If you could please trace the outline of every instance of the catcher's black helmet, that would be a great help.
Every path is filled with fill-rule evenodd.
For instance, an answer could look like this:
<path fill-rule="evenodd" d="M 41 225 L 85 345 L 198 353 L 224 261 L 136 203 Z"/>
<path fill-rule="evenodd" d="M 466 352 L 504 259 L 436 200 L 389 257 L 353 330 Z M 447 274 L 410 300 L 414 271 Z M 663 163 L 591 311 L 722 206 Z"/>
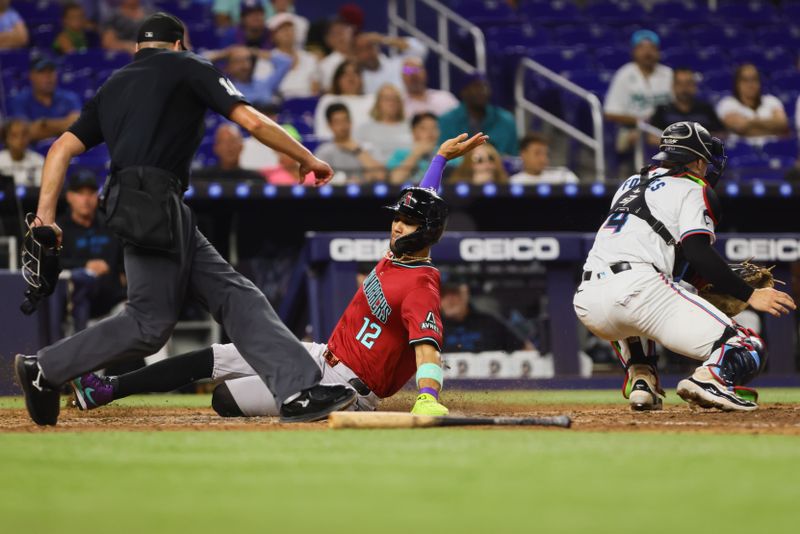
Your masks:
<path fill-rule="evenodd" d="M 410 187 L 403 190 L 396 203 L 385 208 L 419 223 L 419 228 L 410 234 L 397 239 L 391 247 L 392 252 L 398 256 L 420 250 L 438 242 L 444 232 L 448 215 L 448 207 L 444 200 L 432 189 L 417 187 Z"/>
<path fill-rule="evenodd" d="M 663 132 L 659 144 L 660 152 L 653 156 L 652 160 L 684 164 L 689 163 L 698 159 L 702 159 L 708 163 L 710 167 L 707 176 L 711 182 L 716 183 L 724 170 L 727 159 L 725 152 L 724 145 L 720 139 L 711 136 L 707 129 L 697 122 L 684 121 L 669 125 Z"/>

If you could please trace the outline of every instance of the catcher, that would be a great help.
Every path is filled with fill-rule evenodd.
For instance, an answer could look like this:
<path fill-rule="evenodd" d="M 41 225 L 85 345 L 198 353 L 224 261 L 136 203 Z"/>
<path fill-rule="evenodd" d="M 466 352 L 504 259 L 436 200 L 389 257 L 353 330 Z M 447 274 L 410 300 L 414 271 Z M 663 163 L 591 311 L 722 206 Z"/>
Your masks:
<path fill-rule="evenodd" d="M 719 302 L 736 303 L 778 316 L 796 308 L 792 297 L 774 289 L 770 272 L 748 264 L 731 268 L 712 247 L 721 211 L 713 189 L 724 171 L 726 160 L 724 145 L 697 122 L 678 122 L 667 127 L 661 136 L 660 151 L 652 159 L 658 162 L 623 182 L 613 199 L 610 212 L 597 234 L 583 269 L 582 281 L 573 300 L 576 315 L 588 329 L 601 338 L 611 341 L 626 371 L 623 393 L 634 410 L 660 410 L 664 393 L 659 384 L 656 368 L 655 342 L 702 363 L 690 377 L 679 382 L 677 393 L 683 400 L 701 407 L 748 411 L 756 409 L 757 392 L 744 386 L 764 368 L 766 357 L 764 342 L 752 331 L 740 326 L 703 296 L 695 295 L 675 283 L 682 278 L 703 288 L 703 295 Z M 743 277 L 762 287 L 752 287 Z"/>
<path fill-rule="evenodd" d="M 430 260 L 430 248 L 440 239 L 446 224 L 448 208 L 437 192 L 446 161 L 459 157 L 485 142 L 489 138 L 480 133 L 467 140 L 465 134 L 443 143 L 419 187 L 411 187 L 404 190 L 395 204 L 386 208 L 395 213 L 391 227 L 390 252 L 378 263 L 357 291 L 331 335 L 328 344 L 303 343 L 322 371 L 321 384 L 341 384 L 353 389 L 359 394 L 352 410 L 375 410 L 380 399 L 391 396 L 404 386 L 415 373 L 419 394 L 411 413 L 426 415 L 447 415 L 448 409 L 438 401 L 443 382 L 440 349 L 443 334 L 440 316 L 439 273 Z M 167 359 L 137 371 L 116 377 L 100 377 L 94 374 L 87 374 L 72 381 L 78 408 L 91 409 L 135 393 L 171 391 L 200 379 L 225 381 L 214 389 L 211 405 L 220 416 L 278 416 L 278 408 L 274 396 L 232 344 L 217 345 L 195 352 Z"/>

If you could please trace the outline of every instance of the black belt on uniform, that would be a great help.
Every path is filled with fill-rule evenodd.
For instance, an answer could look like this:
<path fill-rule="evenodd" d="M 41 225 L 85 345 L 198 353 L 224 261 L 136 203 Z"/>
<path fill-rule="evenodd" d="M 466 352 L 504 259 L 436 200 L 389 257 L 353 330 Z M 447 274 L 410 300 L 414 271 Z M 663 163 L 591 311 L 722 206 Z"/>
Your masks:
<path fill-rule="evenodd" d="M 612 273 L 617 274 L 624 271 L 630 270 L 633 268 L 629 262 L 619 262 L 610 265 L 609 268 Z M 587 281 L 592 278 L 593 272 L 591 271 L 583 271 L 582 281 Z"/>
<path fill-rule="evenodd" d="M 354 377 L 347 382 L 353 387 L 360 396 L 367 396 L 372 393 L 371 389 L 358 377 Z M 334 367 L 341 362 L 327 347 L 323 353 L 323 357 L 330 367 Z"/>

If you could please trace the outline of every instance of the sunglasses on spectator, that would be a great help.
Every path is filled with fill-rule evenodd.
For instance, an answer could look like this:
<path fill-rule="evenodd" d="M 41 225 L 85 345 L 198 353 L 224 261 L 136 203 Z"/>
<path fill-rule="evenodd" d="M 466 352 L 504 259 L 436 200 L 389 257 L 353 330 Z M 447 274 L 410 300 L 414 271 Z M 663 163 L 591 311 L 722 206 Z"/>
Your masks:
<path fill-rule="evenodd" d="M 422 67 L 416 66 L 412 66 L 408 65 L 410 66 L 403 66 L 402 70 L 403 74 L 410 75 L 418 73 L 422 71 Z"/>

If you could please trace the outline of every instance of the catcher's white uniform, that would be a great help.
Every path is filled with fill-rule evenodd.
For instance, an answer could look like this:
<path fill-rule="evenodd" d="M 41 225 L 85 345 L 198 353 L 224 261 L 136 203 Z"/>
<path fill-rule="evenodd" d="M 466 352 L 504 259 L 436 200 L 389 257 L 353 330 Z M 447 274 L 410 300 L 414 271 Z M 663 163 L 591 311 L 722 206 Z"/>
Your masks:
<path fill-rule="evenodd" d="M 707 360 L 727 327 L 732 325 L 732 321 L 708 302 L 684 289 L 673 280 L 675 264 L 675 247 L 670 245 L 643 219 L 628 213 L 613 213 L 599 230 L 584 266 L 583 280 L 574 296 L 574 308 L 580 321 L 597 336 L 612 342 L 624 366 L 631 357 L 631 341 L 640 341 L 650 355 L 655 354 L 653 340 L 675 352 L 699 360 Z M 656 178 L 647 187 L 644 197 L 653 216 L 661 223 L 676 242 L 698 233 L 709 234 L 713 241 L 715 226 L 714 213 L 709 205 L 704 184 L 692 177 L 684 175 L 668 176 L 665 167 L 650 171 L 648 178 Z M 634 175 L 623 183 L 614 196 L 613 205 L 627 192 L 640 185 L 640 175 Z"/>

